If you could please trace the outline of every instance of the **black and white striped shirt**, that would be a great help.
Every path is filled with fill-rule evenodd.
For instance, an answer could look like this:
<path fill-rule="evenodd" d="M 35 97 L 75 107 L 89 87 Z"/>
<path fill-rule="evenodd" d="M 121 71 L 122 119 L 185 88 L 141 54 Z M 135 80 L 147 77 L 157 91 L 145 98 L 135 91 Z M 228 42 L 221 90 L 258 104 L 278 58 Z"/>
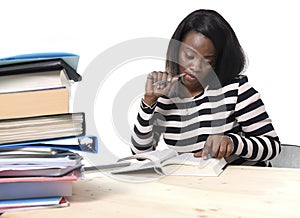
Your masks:
<path fill-rule="evenodd" d="M 280 142 L 258 92 L 250 85 L 246 76 L 239 76 L 230 84 L 216 90 L 205 89 L 203 93 L 197 96 L 189 98 L 169 97 L 160 97 L 155 105 L 150 108 L 142 102 L 134 128 L 134 132 L 132 136 L 132 144 L 131 148 L 134 153 L 138 153 L 153 150 L 155 149 L 161 136 L 170 149 L 174 149 L 178 152 L 194 152 L 202 149 L 206 140 L 209 135 L 218 134 L 223 134 L 229 136 L 233 141 L 234 149 L 230 159 L 231 164 L 246 165 L 257 165 L 266 166 L 268 160 L 272 159 L 278 155 L 280 151 Z"/>

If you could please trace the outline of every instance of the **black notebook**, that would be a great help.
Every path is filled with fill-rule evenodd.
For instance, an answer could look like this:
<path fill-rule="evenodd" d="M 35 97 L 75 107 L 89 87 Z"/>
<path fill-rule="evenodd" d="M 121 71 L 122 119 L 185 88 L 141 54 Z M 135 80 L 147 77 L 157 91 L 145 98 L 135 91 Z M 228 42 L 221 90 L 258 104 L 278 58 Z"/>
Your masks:
<path fill-rule="evenodd" d="M 67 76 L 69 80 L 71 80 L 75 82 L 81 81 L 82 77 L 78 74 L 76 70 L 74 69 L 62 59 L 60 58 L 56 58 L 58 59 L 50 59 L 33 61 L 25 62 L 14 63 L 10 64 L 0 65 L 0 76 L 5 76 L 19 74 L 34 73 L 41 72 L 45 72 L 57 70 L 65 70 Z"/>

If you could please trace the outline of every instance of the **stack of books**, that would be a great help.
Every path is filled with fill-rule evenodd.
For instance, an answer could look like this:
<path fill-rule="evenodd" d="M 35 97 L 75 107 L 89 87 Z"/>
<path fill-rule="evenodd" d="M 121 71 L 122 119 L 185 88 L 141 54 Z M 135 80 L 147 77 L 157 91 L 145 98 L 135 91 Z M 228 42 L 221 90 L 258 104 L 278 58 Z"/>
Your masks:
<path fill-rule="evenodd" d="M 81 76 L 76 72 L 79 56 L 67 53 L 40 53 L 29 55 L 22 55 L 9 58 L 0 59 L 0 99 L 1 103 L 0 111 L 0 213 L 11 210 L 34 208 L 67 206 L 68 202 L 64 197 L 72 195 L 72 183 L 78 179 L 82 170 L 81 156 L 77 151 L 97 153 L 97 138 L 93 136 L 87 136 L 85 130 L 85 112 L 71 112 L 70 106 L 71 88 L 74 83 L 81 81 Z"/>

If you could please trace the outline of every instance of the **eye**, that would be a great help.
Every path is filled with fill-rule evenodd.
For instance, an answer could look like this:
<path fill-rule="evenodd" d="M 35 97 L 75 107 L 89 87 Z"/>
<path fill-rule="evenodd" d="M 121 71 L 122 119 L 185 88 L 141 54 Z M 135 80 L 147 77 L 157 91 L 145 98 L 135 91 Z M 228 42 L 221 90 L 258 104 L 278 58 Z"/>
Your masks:
<path fill-rule="evenodd" d="M 209 60 L 205 59 L 203 61 L 205 65 L 211 65 L 213 63 Z"/>
<path fill-rule="evenodd" d="M 207 59 L 203 59 L 203 61 L 206 66 L 210 66 L 210 67 L 214 68 L 214 61 L 212 60 Z"/>
<path fill-rule="evenodd" d="M 188 53 L 185 53 L 185 57 L 189 60 L 193 60 L 195 57 L 195 56 Z"/>

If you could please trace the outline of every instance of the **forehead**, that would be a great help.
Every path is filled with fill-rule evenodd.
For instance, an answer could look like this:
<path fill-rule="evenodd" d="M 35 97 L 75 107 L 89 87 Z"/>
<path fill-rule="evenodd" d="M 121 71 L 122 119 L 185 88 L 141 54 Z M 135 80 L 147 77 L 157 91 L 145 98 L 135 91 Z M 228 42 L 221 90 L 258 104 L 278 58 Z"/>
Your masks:
<path fill-rule="evenodd" d="M 215 47 L 211 40 L 202 34 L 195 31 L 191 31 L 187 33 L 182 42 L 183 42 L 181 46 L 183 48 L 190 49 L 203 55 L 203 56 L 210 55 L 215 55 L 216 51 Z"/>

